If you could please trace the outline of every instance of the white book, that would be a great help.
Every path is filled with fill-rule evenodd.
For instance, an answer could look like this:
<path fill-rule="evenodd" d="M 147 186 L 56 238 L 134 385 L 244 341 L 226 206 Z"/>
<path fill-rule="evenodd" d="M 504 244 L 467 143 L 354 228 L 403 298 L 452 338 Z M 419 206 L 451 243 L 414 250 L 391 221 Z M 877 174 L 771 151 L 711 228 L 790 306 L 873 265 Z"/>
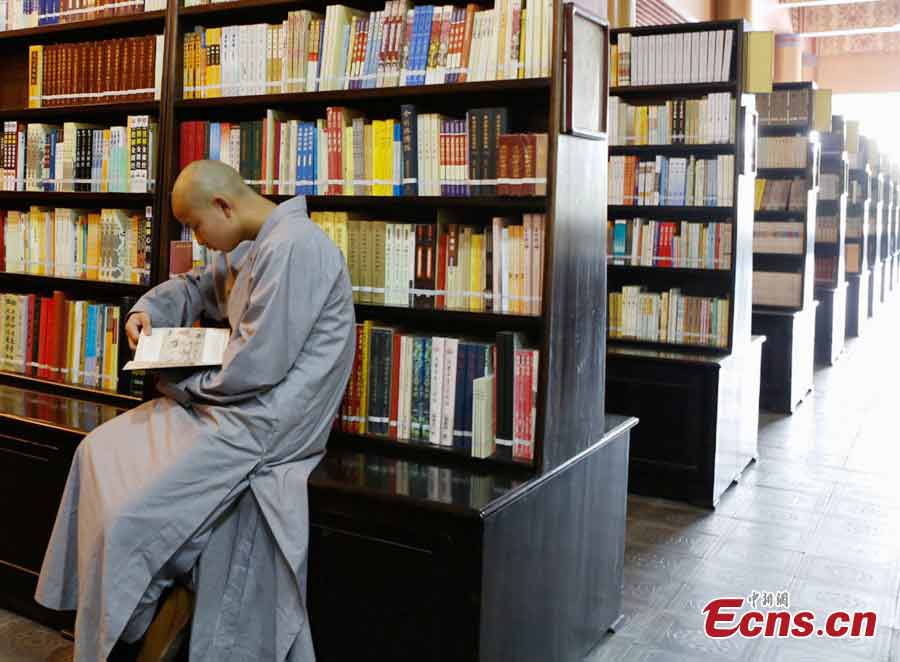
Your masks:
<path fill-rule="evenodd" d="M 444 366 L 445 352 L 444 354 L 445 339 L 441 337 L 432 337 L 431 342 L 431 357 L 429 419 L 429 441 L 433 444 L 441 444 L 442 407 L 443 401 Z"/>
<path fill-rule="evenodd" d="M 458 357 L 458 348 L 459 340 L 455 338 L 445 338 L 444 343 L 444 367 L 440 424 L 440 444 L 444 446 L 452 446 L 454 429 L 456 384 Z"/>
<path fill-rule="evenodd" d="M 412 340 L 410 336 L 402 335 L 400 342 L 399 370 L 398 379 L 398 394 L 397 435 L 399 439 L 410 439 L 410 421 L 408 404 L 411 388 L 410 378 L 411 372 L 409 363 L 410 351 L 409 351 Z"/>
<path fill-rule="evenodd" d="M 141 334 L 135 352 L 134 359 L 123 366 L 123 370 L 140 370 L 221 365 L 230 335 L 229 329 L 209 328 L 176 328 L 154 327 L 150 335 Z"/>
<path fill-rule="evenodd" d="M 691 79 L 691 71 L 694 65 L 691 60 L 690 41 L 690 33 L 682 33 L 682 37 L 680 47 L 680 56 L 682 69 L 681 76 L 681 83 L 690 83 Z"/>
<path fill-rule="evenodd" d="M 724 81 L 728 81 L 730 76 L 730 67 L 732 55 L 734 32 L 733 30 L 726 30 L 724 34 L 724 43 L 722 65 L 719 80 Z"/>
<path fill-rule="evenodd" d="M 720 77 L 722 68 L 723 52 L 723 43 L 724 31 L 720 30 L 716 30 L 714 33 L 714 37 L 712 59 L 712 75 L 709 80 L 712 81 L 721 81 Z"/>

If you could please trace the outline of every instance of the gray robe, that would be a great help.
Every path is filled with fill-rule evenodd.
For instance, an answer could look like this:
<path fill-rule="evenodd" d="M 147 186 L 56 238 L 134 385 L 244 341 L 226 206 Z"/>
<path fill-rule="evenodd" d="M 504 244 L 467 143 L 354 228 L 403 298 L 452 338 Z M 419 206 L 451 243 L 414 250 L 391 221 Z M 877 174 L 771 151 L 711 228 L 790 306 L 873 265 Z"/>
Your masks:
<path fill-rule="evenodd" d="M 321 458 L 352 366 L 355 321 L 350 280 L 340 250 L 308 219 L 304 198 L 293 198 L 273 211 L 253 242 L 244 242 L 203 270 L 169 280 L 146 294 L 131 310 L 148 312 L 155 327 L 189 325 L 201 314 L 228 322 L 232 330 L 222 367 L 195 373 L 181 381 L 161 387 L 168 397 L 151 400 L 93 430 L 77 449 L 41 572 L 35 599 L 52 609 L 77 609 L 75 662 L 103 661 L 118 638 L 133 641 L 144 633 L 160 593 L 174 578 L 193 569 L 198 601 L 192 628 L 191 661 L 305 662 L 314 658 L 305 602 L 308 531 L 307 478 Z"/>

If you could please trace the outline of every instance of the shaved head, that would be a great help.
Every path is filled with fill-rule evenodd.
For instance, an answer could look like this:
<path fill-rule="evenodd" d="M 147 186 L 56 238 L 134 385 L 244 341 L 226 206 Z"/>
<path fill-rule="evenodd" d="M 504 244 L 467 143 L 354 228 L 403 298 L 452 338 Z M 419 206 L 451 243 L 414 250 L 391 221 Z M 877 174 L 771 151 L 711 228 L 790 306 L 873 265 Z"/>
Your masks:
<path fill-rule="evenodd" d="M 190 163 L 179 175 L 173 188 L 172 203 L 176 217 L 182 218 L 182 211 L 188 216 L 192 210 L 202 209 L 211 205 L 218 196 L 235 202 L 253 191 L 244 182 L 239 173 L 229 166 L 219 161 L 201 160 Z"/>
<path fill-rule="evenodd" d="M 228 251 L 242 241 L 253 238 L 276 205 L 259 195 L 245 183 L 239 173 L 226 164 L 211 160 L 199 160 L 191 163 L 183 169 L 176 180 L 172 192 L 172 210 L 176 218 L 184 225 L 192 230 L 196 239 L 202 244 L 214 249 Z"/>

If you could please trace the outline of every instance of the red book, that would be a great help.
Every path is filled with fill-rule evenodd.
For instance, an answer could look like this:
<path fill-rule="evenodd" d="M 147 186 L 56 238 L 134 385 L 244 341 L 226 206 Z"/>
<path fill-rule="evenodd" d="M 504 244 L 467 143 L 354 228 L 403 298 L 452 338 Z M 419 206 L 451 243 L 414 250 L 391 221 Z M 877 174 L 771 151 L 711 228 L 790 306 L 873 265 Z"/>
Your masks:
<path fill-rule="evenodd" d="M 442 227 L 438 245 L 437 265 L 436 270 L 437 281 L 436 288 L 439 293 L 436 297 L 436 301 L 435 308 L 441 310 L 445 309 L 445 302 L 446 298 L 443 293 L 446 286 L 446 268 L 448 240 L 448 234 L 445 227 Z"/>
<path fill-rule="evenodd" d="M 63 314 L 65 310 L 65 295 L 60 291 L 54 291 L 51 312 L 50 326 L 48 342 L 50 346 L 48 353 L 48 361 L 50 370 L 49 378 L 54 381 L 62 381 L 61 368 L 61 356 L 64 341 L 61 339 L 61 335 L 63 323 Z"/>
<path fill-rule="evenodd" d="M 399 396 L 400 364 L 402 335 L 399 333 L 394 333 L 391 361 L 391 373 L 390 406 L 388 436 L 397 440 L 399 427 L 398 422 Z"/>
<path fill-rule="evenodd" d="M 179 170 L 183 170 L 189 163 L 193 153 L 193 121 L 183 121 L 180 126 L 179 161 Z"/>
<path fill-rule="evenodd" d="M 65 298 L 62 292 L 59 293 L 60 298 L 57 316 L 57 330 L 58 334 L 56 339 L 57 351 L 56 357 L 58 370 L 57 375 L 57 381 L 63 382 L 67 380 L 68 376 L 66 370 L 68 357 L 67 352 L 68 327 L 69 317 L 68 313 L 70 304 Z"/>
<path fill-rule="evenodd" d="M 206 154 L 204 153 L 205 143 L 205 134 L 208 122 L 203 121 L 196 121 L 194 124 L 193 161 L 206 159 Z"/>
<path fill-rule="evenodd" d="M 37 378 L 46 379 L 48 375 L 46 353 L 47 355 L 47 345 L 50 307 L 52 303 L 52 299 L 45 297 L 41 297 L 41 307 L 39 329 L 38 354 L 37 363 L 38 361 Z"/>
<path fill-rule="evenodd" d="M 361 404 L 359 396 L 360 392 L 359 383 L 362 373 L 362 353 L 361 349 L 363 344 L 365 332 L 364 325 L 360 323 L 356 325 L 356 352 L 354 358 L 352 376 L 352 389 L 350 392 L 350 412 L 349 431 L 362 434 L 365 430 L 364 422 L 360 420 L 361 416 Z"/>
<path fill-rule="evenodd" d="M 34 327 L 33 322 L 35 311 L 35 302 L 36 296 L 29 293 L 28 298 L 27 310 L 28 320 L 26 337 L 25 358 L 25 364 L 23 374 L 28 375 L 33 374 L 33 369 L 29 366 L 33 360 L 33 339 Z"/>

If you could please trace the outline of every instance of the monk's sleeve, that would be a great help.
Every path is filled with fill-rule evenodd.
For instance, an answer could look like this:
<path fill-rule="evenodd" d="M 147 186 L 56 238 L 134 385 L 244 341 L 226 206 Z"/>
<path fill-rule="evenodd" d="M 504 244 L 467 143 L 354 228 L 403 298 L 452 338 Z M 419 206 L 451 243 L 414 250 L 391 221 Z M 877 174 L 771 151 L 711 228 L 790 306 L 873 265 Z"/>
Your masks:
<path fill-rule="evenodd" d="M 221 368 L 199 372 L 182 381 L 179 386 L 195 400 L 223 403 L 236 402 L 272 387 L 283 380 L 299 355 L 341 272 L 333 251 L 315 238 L 306 237 L 303 241 L 267 245 L 257 256 L 252 267 L 252 283 L 247 305 L 241 318 L 232 331 Z"/>
<path fill-rule="evenodd" d="M 216 281 L 222 282 L 215 275 L 224 268 L 223 258 L 217 254 L 209 265 L 172 278 L 159 284 L 143 295 L 128 313 L 145 312 L 150 315 L 152 327 L 178 327 L 191 326 L 203 314 L 210 319 L 221 320 L 223 316 L 216 289 Z"/>

